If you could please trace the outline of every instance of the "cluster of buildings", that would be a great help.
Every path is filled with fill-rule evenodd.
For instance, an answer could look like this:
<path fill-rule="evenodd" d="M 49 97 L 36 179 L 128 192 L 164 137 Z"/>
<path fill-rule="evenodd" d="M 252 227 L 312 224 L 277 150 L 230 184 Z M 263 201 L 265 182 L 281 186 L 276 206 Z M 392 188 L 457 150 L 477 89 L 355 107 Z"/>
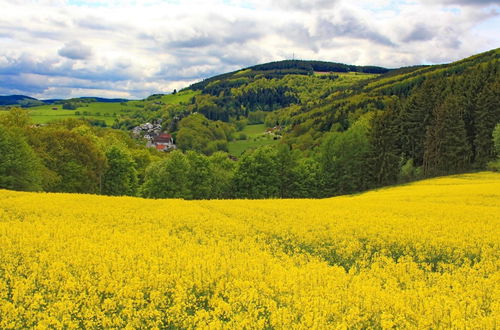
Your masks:
<path fill-rule="evenodd" d="M 139 138 L 141 137 L 147 140 L 147 147 L 155 148 L 160 151 L 168 152 L 177 148 L 175 144 L 171 135 L 172 134 L 164 133 L 162 131 L 161 119 L 158 123 L 149 123 L 142 124 L 133 128 L 132 131 L 134 137 Z"/>
<path fill-rule="evenodd" d="M 159 120 L 159 122 L 154 123 L 150 123 L 148 122 L 135 127 L 132 130 L 133 135 L 136 137 L 143 137 L 148 140 L 154 136 L 158 135 L 161 133 L 162 129 L 161 120 Z"/>

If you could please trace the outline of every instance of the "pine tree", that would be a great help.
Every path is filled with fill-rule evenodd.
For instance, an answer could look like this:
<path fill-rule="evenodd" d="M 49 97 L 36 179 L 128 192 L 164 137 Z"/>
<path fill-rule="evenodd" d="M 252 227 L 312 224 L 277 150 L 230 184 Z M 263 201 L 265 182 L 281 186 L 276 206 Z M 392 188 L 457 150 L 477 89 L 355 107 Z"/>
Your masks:
<path fill-rule="evenodd" d="M 292 197 L 294 186 L 297 179 L 295 170 L 297 165 L 295 154 L 293 153 L 288 144 L 281 144 L 277 147 L 276 158 L 276 165 L 277 175 L 279 190 L 279 194 L 281 198 L 287 198 Z"/>
<path fill-rule="evenodd" d="M 426 131 L 432 120 L 433 112 L 443 84 L 442 80 L 428 79 L 411 95 L 400 113 L 399 119 L 400 125 L 398 134 L 401 138 L 401 153 L 405 159 L 413 159 L 415 166 L 420 166 L 423 164 L 424 152 L 424 147 L 426 136 Z"/>
<path fill-rule="evenodd" d="M 396 111 L 393 109 L 399 105 L 393 104 L 384 112 L 375 114 L 371 121 L 371 127 L 369 133 L 370 150 L 368 158 L 370 170 L 371 184 L 375 186 L 379 186 L 392 184 L 396 182 L 398 177 L 400 160 L 398 144 L 398 135 Z"/>
<path fill-rule="evenodd" d="M 440 175 L 459 172 L 465 170 L 469 167 L 472 155 L 471 147 L 468 141 L 465 126 L 463 119 L 463 110 L 459 105 L 464 103 L 455 95 L 449 95 L 441 105 L 437 107 L 434 113 L 434 119 L 427 131 L 425 144 L 424 161 L 424 171 L 426 175 Z"/>
<path fill-rule="evenodd" d="M 460 98 L 463 103 L 461 107 L 463 110 L 463 118 L 468 141 L 472 148 L 472 157 L 475 158 L 475 148 L 474 139 L 477 131 L 476 122 L 476 110 L 479 92 L 480 92 L 483 85 L 485 76 L 482 70 L 477 69 L 464 76 L 459 79 L 454 80 L 454 93 L 464 97 Z"/>
<path fill-rule="evenodd" d="M 319 161 L 321 173 L 322 181 L 322 197 L 327 197 L 332 196 L 338 194 L 336 184 L 337 168 L 336 163 L 337 165 L 337 146 L 337 141 L 340 137 L 342 133 L 336 132 L 327 135 L 324 140 L 320 148 Z"/>
<path fill-rule="evenodd" d="M 496 82 L 484 87 L 480 94 L 478 95 L 476 107 L 476 133 L 474 138 L 475 154 L 475 165 L 479 168 L 484 168 L 488 161 L 494 158 L 495 156 L 492 134 L 495 126 L 500 120 L 500 96 L 499 92 L 500 88 L 500 82 L 496 80 Z"/>

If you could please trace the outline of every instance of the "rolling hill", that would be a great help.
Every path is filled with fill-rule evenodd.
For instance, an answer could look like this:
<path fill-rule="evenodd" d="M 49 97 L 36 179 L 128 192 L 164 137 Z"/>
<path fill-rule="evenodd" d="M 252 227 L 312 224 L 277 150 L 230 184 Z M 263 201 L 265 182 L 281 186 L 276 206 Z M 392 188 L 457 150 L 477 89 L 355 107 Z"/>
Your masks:
<path fill-rule="evenodd" d="M 6 96 L 0 96 L 0 106 L 12 105 L 16 105 L 24 107 L 36 106 L 39 105 L 44 104 L 44 102 L 28 96 L 22 95 L 10 95 Z"/>
<path fill-rule="evenodd" d="M 46 104 L 59 104 L 68 101 L 63 99 L 48 99 L 40 100 L 29 96 L 21 95 L 8 95 L 6 96 L 0 96 L 0 106 L 14 106 L 16 105 L 27 108 L 41 105 Z M 71 100 L 82 100 L 80 101 L 90 100 L 94 102 L 106 103 L 110 103 L 127 102 L 127 99 L 119 98 L 112 98 L 90 97 L 82 97 Z"/>
<path fill-rule="evenodd" d="M 281 78 L 287 75 L 312 75 L 315 73 L 345 73 L 354 72 L 370 74 L 383 74 L 392 70 L 386 68 L 373 66 L 358 66 L 339 63 L 320 61 L 290 60 L 283 61 L 271 62 L 248 67 L 240 70 L 211 77 L 190 86 L 190 89 L 199 90 L 205 90 L 210 83 L 217 82 L 227 82 L 234 87 L 237 86 L 237 81 L 232 83 L 233 78 L 247 78 L 252 79 L 264 77 L 265 78 Z"/>

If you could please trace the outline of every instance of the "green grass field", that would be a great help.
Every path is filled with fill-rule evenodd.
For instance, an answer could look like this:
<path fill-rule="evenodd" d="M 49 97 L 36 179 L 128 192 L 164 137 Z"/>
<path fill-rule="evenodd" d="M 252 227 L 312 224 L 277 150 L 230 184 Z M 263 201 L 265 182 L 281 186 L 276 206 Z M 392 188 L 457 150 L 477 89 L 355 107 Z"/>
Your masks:
<path fill-rule="evenodd" d="M 104 120 L 109 125 L 113 124 L 115 116 L 124 113 L 129 109 L 134 110 L 132 105 L 123 105 L 120 103 L 111 103 L 96 102 L 92 103 L 89 103 L 74 110 L 64 110 L 60 104 L 46 105 L 28 109 L 34 123 L 46 123 L 55 120 L 69 118 L 73 117 L 77 118 L 81 117 Z M 52 108 L 58 109 L 56 111 Z"/>
<path fill-rule="evenodd" d="M 229 142 L 228 147 L 229 153 L 235 156 L 240 156 L 245 150 L 262 146 L 279 143 L 279 140 L 274 140 L 272 135 L 265 134 L 266 126 L 263 124 L 259 124 L 255 125 L 248 125 L 243 129 L 242 133 L 247 134 L 247 140 L 238 140 Z M 236 135 L 240 134 L 238 132 Z"/>
<path fill-rule="evenodd" d="M 162 102 L 168 104 L 174 104 L 174 105 L 182 103 L 186 103 L 190 102 L 191 98 L 196 95 L 200 94 L 200 92 L 198 91 L 186 90 L 184 91 L 178 92 L 178 93 L 174 95 L 174 94 L 163 95 L 161 99 Z"/>

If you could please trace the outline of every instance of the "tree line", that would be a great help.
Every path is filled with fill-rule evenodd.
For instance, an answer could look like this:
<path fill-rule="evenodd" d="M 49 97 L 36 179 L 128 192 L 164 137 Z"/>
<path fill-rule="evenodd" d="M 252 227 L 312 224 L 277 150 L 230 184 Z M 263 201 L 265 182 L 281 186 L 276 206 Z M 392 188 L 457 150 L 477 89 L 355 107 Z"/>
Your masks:
<path fill-rule="evenodd" d="M 404 113 L 404 108 L 398 108 L 396 101 L 387 111 L 367 114 L 361 118 L 344 133 L 336 132 L 326 136 L 321 146 L 311 155 L 306 156 L 299 150 L 294 150 L 285 143 L 274 146 L 266 146 L 245 152 L 240 159 L 235 160 L 223 152 L 216 152 L 208 156 L 192 150 L 186 152 L 176 151 L 166 154 L 147 149 L 137 144 L 125 134 L 115 130 L 92 127 L 78 120 L 67 120 L 44 127 L 28 126 L 22 111 L 12 110 L 10 114 L 3 117 L 0 132 L 0 188 L 17 190 L 86 193 L 109 195 L 125 195 L 152 198 L 216 199 L 228 198 L 319 198 L 362 191 L 367 189 L 410 180 L 443 172 L 429 172 L 425 162 L 435 161 L 426 154 L 434 151 L 448 163 L 433 162 L 433 170 L 443 170 L 445 165 L 448 174 L 464 170 L 463 153 L 463 141 L 456 140 L 459 124 L 447 126 L 453 134 L 449 136 L 451 140 L 438 143 L 441 149 L 423 150 L 424 155 L 420 161 L 416 158 L 405 159 L 395 140 L 398 114 Z M 500 124 L 491 134 L 490 160 L 500 153 Z M 446 138 L 446 134 L 433 133 L 442 129 L 443 124 L 437 120 L 427 134 L 434 139 Z M 483 161 L 484 152 L 477 148 L 479 160 Z M 435 111 L 443 111 L 441 104 Z M 409 145 L 403 138 L 402 145 Z"/>

